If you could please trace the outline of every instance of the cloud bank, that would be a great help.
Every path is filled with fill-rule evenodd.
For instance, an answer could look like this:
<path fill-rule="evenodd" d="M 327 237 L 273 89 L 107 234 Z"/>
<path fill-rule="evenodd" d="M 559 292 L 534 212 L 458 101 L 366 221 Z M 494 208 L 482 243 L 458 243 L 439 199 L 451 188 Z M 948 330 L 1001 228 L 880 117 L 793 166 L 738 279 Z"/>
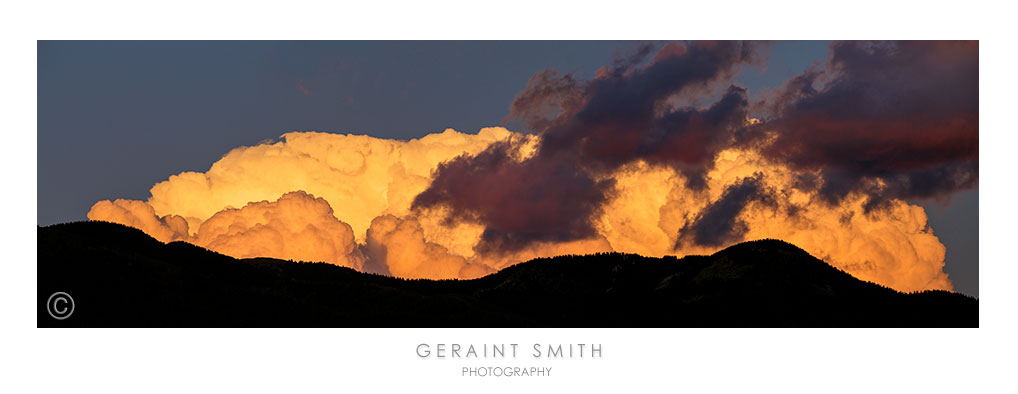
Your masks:
<path fill-rule="evenodd" d="M 153 186 L 148 201 L 99 201 L 88 214 L 90 220 L 108 220 L 139 228 L 163 242 L 182 240 L 237 257 L 261 256 L 328 262 L 374 273 L 415 278 L 474 278 L 534 257 L 616 251 L 655 256 L 711 253 L 739 241 L 762 238 L 784 239 L 860 278 L 901 290 L 952 289 L 944 268 L 945 249 L 928 225 L 923 208 L 906 202 L 918 198 L 947 198 L 955 191 L 975 187 L 978 179 L 977 42 L 835 43 L 826 62 L 793 78 L 759 102 L 750 102 L 748 90 L 730 82 L 745 65 L 758 65 L 766 58 L 766 46 L 739 42 L 693 42 L 641 47 L 603 67 L 589 80 L 547 69 L 536 74 L 510 106 L 510 117 L 526 124 L 528 134 L 490 127 L 472 135 L 449 130 L 408 141 L 312 132 L 286 133 L 277 141 L 231 150 L 205 172 L 183 172 Z"/>

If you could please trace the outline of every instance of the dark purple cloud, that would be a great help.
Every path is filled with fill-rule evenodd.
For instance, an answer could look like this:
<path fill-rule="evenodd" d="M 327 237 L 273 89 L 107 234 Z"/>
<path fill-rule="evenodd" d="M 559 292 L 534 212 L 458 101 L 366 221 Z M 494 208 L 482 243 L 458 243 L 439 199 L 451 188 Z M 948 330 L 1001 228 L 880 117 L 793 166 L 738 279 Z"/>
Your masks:
<path fill-rule="evenodd" d="M 774 131 L 775 139 L 762 147 L 762 152 L 773 160 L 785 163 L 804 173 L 801 185 L 810 190 L 815 190 L 830 203 L 836 203 L 853 191 L 870 195 L 867 208 L 875 208 L 892 198 L 911 200 L 946 196 L 958 190 L 974 187 L 978 179 L 978 42 L 948 41 L 907 41 L 903 42 L 839 42 L 831 45 L 827 68 L 813 68 L 790 80 L 768 105 L 773 111 L 773 116 L 762 128 Z"/>
<path fill-rule="evenodd" d="M 726 188 L 719 199 L 709 204 L 692 220 L 686 223 L 679 232 L 680 236 L 676 245 L 677 250 L 683 242 L 692 242 L 698 245 L 713 246 L 720 246 L 742 241 L 744 235 L 748 230 L 746 223 L 738 219 L 739 214 L 752 202 L 757 202 L 773 207 L 778 205 L 775 191 L 766 187 L 763 181 L 763 174 L 756 172 L 753 176 L 743 178 Z"/>
<path fill-rule="evenodd" d="M 692 98 L 711 93 L 718 83 L 727 83 L 743 65 L 761 60 L 757 44 L 737 42 L 697 42 L 665 45 L 648 61 L 652 48 L 645 45 L 598 71 L 594 79 L 586 81 L 548 69 L 534 75 L 512 104 L 510 118 L 519 119 L 542 138 L 535 155 L 523 161 L 513 158 L 514 142 L 496 144 L 477 155 L 460 157 L 438 167 L 430 187 L 415 198 L 414 209 L 446 206 L 451 212 L 450 220 L 469 220 L 486 225 L 480 249 L 516 250 L 534 241 L 568 241 L 596 235 L 591 220 L 614 190 L 613 182 L 602 177 L 623 165 L 642 159 L 654 164 L 674 167 L 687 176 L 690 187 L 703 188 L 705 175 L 717 151 L 730 144 L 734 130 L 743 124 L 749 108 L 747 90 L 731 85 L 717 102 L 704 109 L 681 104 Z"/>
<path fill-rule="evenodd" d="M 613 186 L 612 181 L 595 181 L 588 173 L 577 167 L 578 162 L 567 156 L 546 157 L 519 161 L 514 155 L 518 148 L 515 141 L 502 141 L 473 156 L 462 156 L 440 165 L 430 186 L 416 197 L 413 204 L 415 208 L 446 206 L 450 209 L 450 221 L 468 221 L 481 223 L 486 226 L 479 249 L 516 250 L 534 241 L 565 241 L 590 237 L 596 234 L 590 223 L 590 218 L 605 201 Z"/>
<path fill-rule="evenodd" d="M 519 142 L 505 141 L 473 156 L 463 156 L 438 167 L 433 184 L 414 200 L 414 209 L 448 207 L 451 221 L 470 220 L 486 227 L 480 249 L 515 250 L 535 241 L 568 241 L 596 235 L 592 222 L 615 189 L 606 176 L 622 166 L 638 160 L 675 169 L 684 175 L 687 187 L 700 191 L 719 151 L 732 147 L 757 148 L 767 159 L 797 170 L 795 188 L 816 192 L 825 201 L 834 205 L 853 192 L 868 195 L 867 210 L 877 209 L 891 199 L 939 198 L 976 185 L 978 178 L 978 42 L 916 42 L 841 42 L 832 44 L 826 66 L 818 65 L 789 80 L 765 101 L 751 103 L 746 89 L 728 83 L 747 64 L 760 64 L 760 44 L 737 42 L 670 43 L 658 49 L 646 44 L 599 70 L 591 81 L 547 69 L 534 75 L 511 105 L 509 119 L 520 120 L 542 139 L 534 155 L 524 160 L 514 157 Z M 714 246 L 740 240 L 746 229 L 737 216 L 752 201 L 778 206 L 775 191 L 763 188 L 760 175 L 738 182 L 681 229 L 677 241 Z M 747 127 L 750 109 L 765 110 L 765 122 Z M 720 93 L 720 97 L 707 106 L 690 105 Z M 802 207 L 786 207 L 792 214 Z"/>
<path fill-rule="evenodd" d="M 641 65 L 641 56 L 633 56 L 598 71 L 596 78 L 579 86 L 568 75 L 557 81 L 537 83 L 533 80 L 518 98 L 529 99 L 535 91 L 555 91 L 556 95 L 544 102 L 563 102 L 558 115 L 550 119 L 540 117 L 547 108 L 513 104 L 511 116 L 526 120 L 530 128 L 543 136 L 539 154 L 550 155 L 568 152 L 596 172 L 610 171 L 638 159 L 647 159 L 657 164 L 673 165 L 683 171 L 695 186 L 701 185 L 703 168 L 709 164 L 716 151 L 728 143 L 732 129 L 742 124 L 748 111 L 747 91 L 731 86 L 721 100 L 705 110 L 677 104 L 712 93 L 711 88 L 734 77 L 741 65 L 760 61 L 758 44 L 737 42 L 697 42 L 689 45 L 672 43 L 662 47 L 648 64 Z M 558 87 L 572 86 L 568 89 L 546 89 L 550 85 Z M 566 79 L 573 83 L 561 83 Z"/>

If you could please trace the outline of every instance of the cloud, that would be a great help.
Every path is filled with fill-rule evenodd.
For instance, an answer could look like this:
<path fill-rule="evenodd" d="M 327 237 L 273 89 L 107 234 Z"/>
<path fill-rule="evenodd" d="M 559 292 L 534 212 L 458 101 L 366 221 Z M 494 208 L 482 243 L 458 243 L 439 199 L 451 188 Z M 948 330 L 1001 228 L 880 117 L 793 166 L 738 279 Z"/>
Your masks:
<path fill-rule="evenodd" d="M 429 184 L 431 172 L 439 163 L 463 154 L 475 154 L 492 143 L 506 138 L 512 133 L 502 128 L 486 128 L 475 134 L 465 134 L 450 130 L 407 141 L 380 139 L 362 135 L 346 135 L 312 132 L 295 132 L 282 135 L 278 142 L 235 148 L 215 162 L 207 172 L 183 172 L 153 186 L 148 202 L 160 216 L 173 213 L 188 219 L 192 233 L 197 231 L 198 225 L 224 208 L 242 206 L 252 201 L 275 200 L 285 193 L 298 190 L 323 198 L 330 203 L 336 217 L 351 225 L 361 242 L 371 221 L 381 214 L 404 215 L 408 213 L 412 199 Z"/>
<path fill-rule="evenodd" d="M 119 223 L 140 229 L 162 242 L 185 241 L 225 254 L 239 258 L 268 257 L 306 261 L 325 262 L 357 269 L 363 269 L 364 259 L 354 238 L 352 228 L 335 217 L 328 202 L 301 191 L 297 191 L 284 194 L 274 201 L 251 202 L 240 208 L 225 208 L 201 223 L 193 236 L 189 234 L 187 222 L 179 215 L 156 216 L 152 207 L 147 202 L 131 200 L 100 201 L 93 205 L 87 216 L 91 220 L 100 220 Z"/>
<path fill-rule="evenodd" d="M 489 267 L 481 264 L 467 262 L 466 258 L 450 253 L 446 247 L 435 243 L 426 241 L 423 229 L 417 220 L 411 217 L 401 219 L 391 215 L 383 215 L 374 219 L 367 233 L 366 250 L 370 260 L 368 271 L 383 274 L 406 278 L 444 279 L 449 278 L 476 278 L 495 271 Z"/>
<path fill-rule="evenodd" d="M 196 235 L 189 241 L 206 248 L 239 258 L 268 257 L 306 261 L 320 261 L 362 270 L 364 259 L 355 241 L 352 228 L 335 217 L 329 203 L 321 198 L 317 198 L 302 191 L 285 193 L 275 201 L 250 202 L 241 208 L 227 208 L 217 213 L 202 223 Z"/>
<path fill-rule="evenodd" d="M 188 239 L 188 224 L 182 217 L 175 215 L 157 216 L 151 206 L 141 201 L 121 199 L 117 199 L 113 201 L 105 200 L 95 203 L 86 215 L 91 220 L 100 220 L 123 224 L 140 229 L 154 238 L 162 242 L 169 242 Z"/>
<path fill-rule="evenodd" d="M 534 241 L 549 242 L 566 242 L 594 236 L 595 232 L 590 222 L 591 215 L 603 202 L 611 185 L 610 181 L 597 181 L 583 174 L 574 162 L 551 160 L 527 159 L 517 160 L 519 145 L 511 140 L 494 144 L 475 156 L 462 156 L 438 166 L 435 176 L 429 187 L 415 198 L 412 206 L 418 210 L 436 207 L 448 207 L 448 217 L 452 222 L 467 221 L 481 223 L 485 228 L 477 251 L 483 253 L 519 250 Z"/>
<path fill-rule="evenodd" d="M 437 163 L 431 168 L 408 168 L 403 164 L 440 162 L 433 157 L 471 157 L 485 154 L 449 153 L 447 144 L 430 144 L 437 152 L 412 149 L 385 153 L 386 160 L 350 160 L 377 155 L 374 147 L 401 146 L 401 141 L 367 142 L 321 133 L 290 134 L 284 142 L 234 150 L 212 166 L 215 170 L 230 162 L 234 178 L 213 174 L 176 175 L 156 189 L 161 203 L 181 209 L 159 217 L 150 202 L 123 200 L 99 201 L 88 214 L 89 219 L 113 221 L 136 227 L 163 241 L 183 240 L 236 257 L 262 256 L 311 261 L 324 261 L 376 273 L 417 278 L 472 278 L 536 257 L 613 251 L 631 252 L 649 256 L 705 254 L 746 239 L 782 238 L 861 278 L 904 290 L 951 287 L 943 271 L 944 249 L 927 224 L 923 209 L 895 199 L 888 210 L 865 213 L 865 195 L 857 193 L 837 205 L 817 204 L 823 198 L 814 191 L 798 189 L 799 173 L 788 165 L 773 162 L 757 151 L 728 148 L 715 155 L 702 187 L 691 188 L 680 170 L 638 159 L 605 176 L 613 188 L 589 220 L 592 233 L 575 239 L 521 242 L 514 248 L 492 246 L 487 225 L 469 220 L 459 220 L 445 207 L 412 210 L 409 203 L 417 191 L 425 189 L 431 180 L 422 174 L 442 174 Z M 369 199 L 352 208 L 340 205 L 349 196 L 334 192 L 335 201 L 300 191 L 246 203 L 237 208 L 222 206 L 206 218 L 193 217 L 193 226 L 183 219 L 220 198 L 261 192 L 256 187 L 328 190 L 338 181 L 317 175 L 323 169 L 308 163 L 328 163 L 343 159 L 348 173 L 363 174 L 340 179 L 348 190 L 360 191 L 359 198 Z M 512 140 L 493 143 L 513 152 L 492 158 L 512 157 L 512 163 L 522 163 L 534 154 L 535 141 L 505 131 Z M 362 217 L 359 207 L 372 207 L 377 213 L 361 233 L 348 223 Z M 477 137 L 448 132 L 423 138 L 430 141 L 437 136 L 454 146 L 477 147 L 457 144 Z M 289 141 L 301 141 L 323 149 L 302 154 L 279 154 L 290 150 Z M 508 211 L 526 208 L 526 204 L 505 200 Z M 262 172 L 273 168 L 288 171 L 269 178 Z M 338 141 L 353 145 L 341 149 L 327 146 Z M 567 205 L 572 201 L 567 194 L 553 199 Z M 475 186 L 479 194 L 500 184 Z M 363 193 L 381 184 L 384 192 Z M 541 191 L 527 188 L 525 180 L 520 180 L 520 190 Z M 520 229 L 539 224 L 521 221 Z M 374 165 L 388 166 L 388 171 L 379 171 Z"/>
<path fill-rule="evenodd" d="M 680 236 L 680 242 L 686 239 L 699 245 L 717 246 L 728 245 L 741 241 L 748 230 L 747 224 L 738 218 L 741 213 L 748 208 L 748 204 L 754 202 L 774 207 L 777 203 L 772 191 L 766 189 L 762 181 L 762 173 L 757 172 L 753 176 L 742 178 L 730 185 L 726 186 L 720 197 L 703 208 L 694 219 L 686 223 L 679 232 Z"/>
<path fill-rule="evenodd" d="M 904 41 L 900 42 L 840 42 L 831 44 L 827 66 L 811 69 L 790 80 L 769 103 L 774 116 L 763 124 L 761 150 L 768 158 L 785 162 L 814 178 L 802 186 L 817 190 L 829 203 L 839 201 L 855 191 L 869 195 L 868 207 L 873 208 L 895 199 L 918 199 L 946 196 L 956 191 L 975 187 L 978 177 L 978 41 Z"/>
<path fill-rule="evenodd" d="M 448 209 L 452 221 L 473 221 L 486 226 L 478 252 L 515 252 L 534 242 L 567 242 L 590 238 L 596 235 L 592 220 L 614 190 L 613 183 L 607 176 L 622 165 L 640 160 L 681 169 L 692 186 L 702 185 L 704 174 L 716 150 L 724 146 L 733 129 L 745 122 L 748 105 L 746 89 L 730 86 L 718 102 L 705 109 L 688 106 L 674 107 L 669 100 L 706 89 L 716 82 L 731 78 L 741 65 L 759 59 L 756 44 L 736 42 L 699 42 L 692 44 L 673 44 L 660 51 L 648 65 L 640 64 L 652 51 L 643 45 L 633 55 L 618 59 L 612 67 L 600 70 L 595 80 L 583 81 L 548 70 L 537 73 L 512 103 L 510 117 L 524 120 L 540 137 L 536 152 L 523 160 L 517 159 L 512 141 L 493 144 L 479 154 L 461 156 L 438 167 L 432 184 L 414 200 L 413 207 L 417 209 L 440 207 Z"/>
<path fill-rule="evenodd" d="M 613 175 L 618 190 L 597 221 L 598 233 L 605 237 L 614 250 L 650 256 L 709 254 L 741 241 L 768 238 L 783 239 L 859 278 L 904 291 L 953 288 L 949 278 L 943 271 L 945 249 L 929 226 L 923 208 L 900 200 L 892 200 L 887 209 L 867 213 L 865 209 L 866 196 L 857 192 L 837 205 L 822 203 L 822 197 L 815 192 L 795 188 L 797 172 L 787 165 L 770 161 L 757 152 L 731 148 L 718 153 L 703 189 L 690 189 L 677 170 L 640 162 L 624 167 Z M 697 230 L 698 223 L 707 227 Z"/>

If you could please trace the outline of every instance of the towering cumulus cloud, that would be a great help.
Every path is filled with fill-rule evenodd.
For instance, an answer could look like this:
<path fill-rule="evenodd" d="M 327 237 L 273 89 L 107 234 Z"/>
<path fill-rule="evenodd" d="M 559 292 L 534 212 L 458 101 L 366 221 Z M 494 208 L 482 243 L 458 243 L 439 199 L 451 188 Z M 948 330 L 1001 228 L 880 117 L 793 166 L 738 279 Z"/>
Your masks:
<path fill-rule="evenodd" d="M 384 140 L 365 136 L 318 133 L 287 133 L 277 142 L 234 149 L 214 164 L 207 173 L 183 172 L 151 187 L 152 197 L 146 202 L 126 200 L 102 201 L 95 204 L 87 215 L 89 219 L 116 222 L 139 228 L 162 241 L 183 240 L 237 257 L 272 257 L 311 261 L 324 261 L 363 270 L 365 263 L 363 246 L 369 226 L 381 215 L 408 216 L 411 199 L 428 185 L 431 170 L 441 162 L 460 155 L 479 152 L 493 142 L 503 140 L 514 134 L 500 128 L 489 128 L 473 136 L 451 130 L 409 141 Z M 466 274 L 478 275 L 488 272 L 483 268 L 437 269 L 427 264 L 419 268 L 405 269 L 405 260 L 395 259 L 400 253 L 392 252 L 387 254 L 367 253 L 371 256 L 386 257 L 398 266 L 390 271 L 384 258 L 368 267 L 379 267 L 378 272 L 398 274 L 402 276 L 457 277 L 460 269 Z M 425 246 L 422 232 L 400 231 L 384 236 L 376 231 L 380 239 L 407 241 L 411 235 L 419 237 L 418 242 Z M 466 242 L 454 237 L 436 237 L 449 243 Z M 408 218 L 406 223 L 417 223 L 416 219 Z"/>
<path fill-rule="evenodd" d="M 87 217 L 137 226 L 163 242 L 182 240 L 238 257 L 264 256 L 327 262 L 387 275 L 424 278 L 473 278 L 534 257 L 616 250 L 653 256 L 709 253 L 748 239 L 777 238 L 789 241 L 858 277 L 902 290 L 951 289 L 951 282 L 943 271 L 945 249 L 928 225 L 923 209 L 906 201 L 927 198 L 948 198 L 954 191 L 975 187 L 978 177 L 977 44 L 965 42 L 833 43 L 826 65 L 818 65 L 752 103 L 748 90 L 731 82 L 743 67 L 765 61 L 766 46 L 737 42 L 694 42 L 642 47 L 604 67 L 589 80 L 547 69 L 535 74 L 511 104 L 509 117 L 525 123 L 528 134 L 492 127 L 470 135 L 451 130 L 408 141 L 308 132 L 285 133 L 279 141 L 233 149 L 204 173 L 184 172 L 154 186 L 147 201 L 114 200 L 96 202 Z"/>

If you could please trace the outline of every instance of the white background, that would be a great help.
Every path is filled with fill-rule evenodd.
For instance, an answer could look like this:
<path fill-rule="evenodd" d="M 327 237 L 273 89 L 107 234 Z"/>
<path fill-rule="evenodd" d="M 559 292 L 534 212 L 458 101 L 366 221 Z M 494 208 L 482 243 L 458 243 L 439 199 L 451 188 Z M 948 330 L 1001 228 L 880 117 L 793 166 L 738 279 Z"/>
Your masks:
<path fill-rule="evenodd" d="M 924 2 L 913 5 L 885 1 L 821 2 L 706 2 L 690 4 L 635 1 L 564 4 L 526 0 L 482 5 L 475 2 L 356 3 L 256 2 L 176 1 L 160 5 L 133 1 L 6 3 L 0 12 L 3 140 L 2 166 L 3 268 L 0 272 L 3 341 L 0 345 L 0 392 L 394 392 L 520 392 L 564 390 L 581 392 L 1015 392 L 1015 295 L 1014 166 L 1015 46 L 1013 42 L 1014 12 L 988 2 Z M 35 312 L 36 256 L 36 39 L 180 39 L 560 39 L 980 39 L 980 329 L 37 329 Z M 517 360 L 419 359 L 414 352 L 418 343 L 520 343 L 522 352 Z M 603 359 L 533 360 L 528 349 L 532 343 L 582 343 L 602 343 Z M 509 378 L 460 378 L 462 366 L 551 366 L 551 377 Z"/>

